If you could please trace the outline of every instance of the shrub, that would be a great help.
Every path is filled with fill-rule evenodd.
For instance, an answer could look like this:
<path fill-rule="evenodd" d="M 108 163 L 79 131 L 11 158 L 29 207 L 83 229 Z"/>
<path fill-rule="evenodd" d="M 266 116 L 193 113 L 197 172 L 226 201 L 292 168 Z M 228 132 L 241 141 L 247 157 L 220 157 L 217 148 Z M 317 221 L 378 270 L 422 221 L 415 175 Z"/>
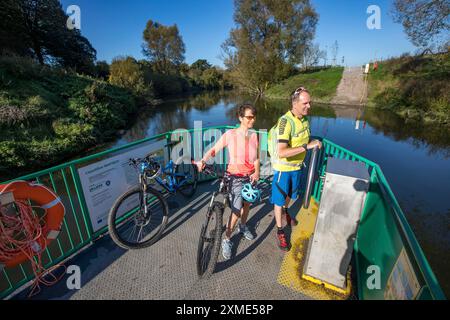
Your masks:
<path fill-rule="evenodd" d="M 152 98 L 154 95 L 152 85 L 145 83 L 144 73 L 141 67 L 135 59 L 131 57 L 119 57 L 114 59 L 110 67 L 110 72 L 109 81 L 110 83 L 129 90 L 136 94 L 146 98 Z"/>

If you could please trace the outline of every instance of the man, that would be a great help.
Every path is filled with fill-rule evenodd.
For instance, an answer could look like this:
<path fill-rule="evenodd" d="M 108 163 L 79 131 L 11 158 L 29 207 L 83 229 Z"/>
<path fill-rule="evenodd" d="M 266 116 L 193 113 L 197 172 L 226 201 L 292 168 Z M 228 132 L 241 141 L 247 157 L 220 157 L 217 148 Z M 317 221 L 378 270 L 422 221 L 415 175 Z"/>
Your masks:
<path fill-rule="evenodd" d="M 298 196 L 302 165 L 307 151 L 315 147 L 322 148 L 322 143 L 317 140 L 309 142 L 310 138 L 310 131 L 309 122 L 306 117 L 311 107 L 311 98 L 309 93 L 304 87 L 300 87 L 291 94 L 291 110 L 289 111 L 279 119 L 276 127 L 277 133 L 277 157 L 272 161 L 274 172 L 272 187 L 272 202 L 274 205 L 274 209 L 277 231 L 278 247 L 283 250 L 289 251 L 290 245 L 285 235 L 282 225 L 282 215 L 284 214 L 288 225 L 296 225 L 296 220 L 291 218 L 287 210 L 291 199 L 295 200 Z"/>

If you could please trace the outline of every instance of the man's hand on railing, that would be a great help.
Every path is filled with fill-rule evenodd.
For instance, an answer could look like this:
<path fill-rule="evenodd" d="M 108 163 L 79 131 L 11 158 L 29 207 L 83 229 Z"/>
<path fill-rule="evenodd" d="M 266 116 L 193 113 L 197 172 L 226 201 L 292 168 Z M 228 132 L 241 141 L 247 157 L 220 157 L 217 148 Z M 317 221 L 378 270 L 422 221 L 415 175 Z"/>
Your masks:
<path fill-rule="evenodd" d="M 318 147 L 320 150 L 322 147 L 322 142 L 318 140 L 315 140 L 311 141 L 311 142 L 307 144 L 307 148 L 308 150 L 313 149 L 316 147 Z"/>

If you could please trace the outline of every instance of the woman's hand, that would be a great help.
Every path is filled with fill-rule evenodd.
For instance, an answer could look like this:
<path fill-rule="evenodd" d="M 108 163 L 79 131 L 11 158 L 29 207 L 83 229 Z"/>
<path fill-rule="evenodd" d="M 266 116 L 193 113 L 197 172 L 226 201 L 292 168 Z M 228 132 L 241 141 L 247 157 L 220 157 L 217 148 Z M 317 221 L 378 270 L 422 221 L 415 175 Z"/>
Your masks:
<path fill-rule="evenodd" d="M 203 160 L 199 160 L 201 161 L 196 162 L 196 165 L 199 172 L 201 172 L 204 168 L 206 164 Z"/>
<path fill-rule="evenodd" d="M 259 181 L 259 173 L 256 172 L 251 175 L 250 176 L 250 181 L 252 184 Z"/>

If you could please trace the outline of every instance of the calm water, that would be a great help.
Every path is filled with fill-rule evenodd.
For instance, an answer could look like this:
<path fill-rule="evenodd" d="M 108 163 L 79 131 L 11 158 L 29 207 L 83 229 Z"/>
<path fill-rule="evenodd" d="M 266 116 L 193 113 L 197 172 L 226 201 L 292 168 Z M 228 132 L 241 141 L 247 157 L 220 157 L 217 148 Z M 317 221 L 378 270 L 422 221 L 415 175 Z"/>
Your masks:
<path fill-rule="evenodd" d="M 450 130 L 446 128 L 420 126 L 414 123 L 406 123 L 390 112 L 359 109 L 352 107 L 336 107 L 325 105 L 313 105 L 310 118 L 312 134 L 325 137 L 346 148 L 375 162 L 380 165 L 438 279 L 447 296 L 450 297 L 450 276 L 448 272 L 450 265 L 448 261 L 450 250 Z M 179 128 L 193 128 L 195 121 L 203 121 L 203 127 L 221 125 L 233 125 L 237 123 L 236 106 L 244 102 L 254 102 L 255 99 L 231 92 L 223 93 L 208 93 L 172 101 L 159 105 L 156 109 L 143 112 L 132 127 L 117 141 L 112 146 L 122 145 L 140 139 Z M 255 103 L 258 111 L 255 127 L 259 129 L 270 129 L 280 115 L 288 110 L 289 104 L 283 101 L 259 101 Z"/>

